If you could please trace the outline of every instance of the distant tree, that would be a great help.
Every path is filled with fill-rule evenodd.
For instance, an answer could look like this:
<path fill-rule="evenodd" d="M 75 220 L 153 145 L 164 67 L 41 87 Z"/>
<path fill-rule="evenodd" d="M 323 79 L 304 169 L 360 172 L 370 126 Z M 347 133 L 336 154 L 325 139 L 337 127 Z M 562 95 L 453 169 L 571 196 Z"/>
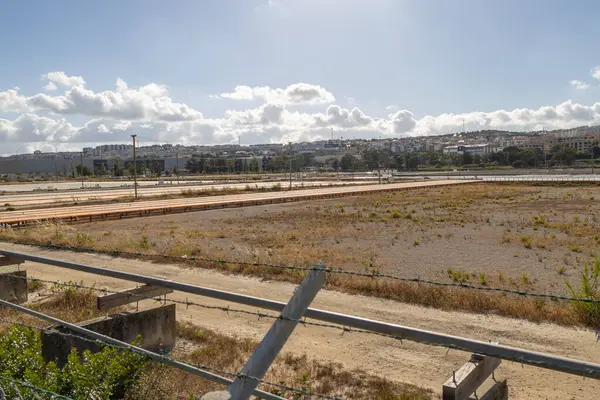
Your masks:
<path fill-rule="evenodd" d="M 336 158 L 334 158 L 331 164 L 334 171 L 339 171 L 340 167 L 340 161 Z"/>
<path fill-rule="evenodd" d="M 403 159 L 405 158 L 400 155 L 395 155 L 394 158 L 394 165 L 395 169 L 399 170 L 403 169 L 405 164 L 404 162 L 405 160 Z"/>
<path fill-rule="evenodd" d="M 252 172 L 258 173 L 259 171 L 259 165 L 258 160 L 257 158 L 253 156 L 250 161 L 249 166 L 249 170 Z"/>
<path fill-rule="evenodd" d="M 77 176 L 91 176 L 92 173 L 91 173 L 90 169 L 86 166 L 77 165 L 75 168 L 75 173 L 76 171 Z"/>
<path fill-rule="evenodd" d="M 350 154 L 346 154 L 341 158 L 340 163 L 340 167 L 342 171 L 346 172 L 350 172 L 355 170 L 358 165 L 357 158 Z"/>
<path fill-rule="evenodd" d="M 462 164 L 464 165 L 468 165 L 473 164 L 473 156 L 472 154 L 468 152 L 464 152 L 462 156 Z"/>

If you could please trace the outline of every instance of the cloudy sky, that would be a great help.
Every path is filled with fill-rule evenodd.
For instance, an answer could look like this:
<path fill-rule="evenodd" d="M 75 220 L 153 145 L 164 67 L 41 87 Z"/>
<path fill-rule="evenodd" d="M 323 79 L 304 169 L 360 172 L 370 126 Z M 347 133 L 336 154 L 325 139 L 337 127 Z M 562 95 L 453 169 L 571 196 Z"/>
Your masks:
<path fill-rule="evenodd" d="M 600 2 L 593 0 L 298 0 L 148 0 L 58 1 L 21 0 L 3 3 L 0 30 L 0 154 L 35 150 L 74 149 L 109 142 L 129 142 L 131 133 L 136 133 L 142 145 L 160 142 L 193 144 L 244 143 L 286 142 L 330 137 L 332 129 L 335 137 L 394 137 L 442 134 L 466 130 L 493 129 L 526 130 L 600 124 Z"/>

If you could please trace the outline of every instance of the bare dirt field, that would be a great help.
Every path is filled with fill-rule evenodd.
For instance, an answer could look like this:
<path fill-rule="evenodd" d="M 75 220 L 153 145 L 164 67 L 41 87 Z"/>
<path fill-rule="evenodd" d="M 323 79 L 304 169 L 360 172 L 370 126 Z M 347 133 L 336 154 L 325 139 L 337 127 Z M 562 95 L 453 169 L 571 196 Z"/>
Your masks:
<path fill-rule="evenodd" d="M 328 267 L 369 274 L 384 273 L 406 278 L 428 279 L 449 283 L 550 293 L 556 295 L 572 295 L 565 282 L 571 283 L 578 292 L 584 264 L 593 265 L 600 239 L 599 210 L 600 188 L 596 186 L 540 186 L 479 184 L 453 187 L 427 188 L 403 192 L 375 194 L 344 198 L 150 217 L 138 219 L 97 222 L 72 226 L 52 224 L 0 231 L 0 238 L 11 241 L 73 246 L 101 250 L 113 250 L 171 256 L 176 263 L 193 257 L 304 266 L 322 263 Z M 351 293 L 363 294 L 446 309 L 464 310 L 573 325 L 600 327 L 600 310 L 574 310 L 569 303 L 534 298 L 435 286 L 409 284 L 395 280 L 371 279 L 335 275 L 328 279 L 327 287 Z M 298 283 L 303 274 L 292 271 L 209 262 L 196 262 L 194 266 Z M 590 297 L 589 293 L 575 293 L 577 297 Z"/>
<path fill-rule="evenodd" d="M 139 273 L 284 301 L 290 296 L 302 274 L 294 271 L 203 261 L 188 261 L 193 257 L 305 266 L 322 263 L 329 267 L 364 273 L 385 273 L 408 278 L 430 279 L 448 283 L 466 283 L 483 288 L 492 287 L 570 295 L 565 280 L 578 290 L 584 264 L 593 265 L 600 241 L 599 206 L 600 186 L 541 186 L 480 184 L 285 204 L 199 212 L 67 226 L 55 224 L 0 231 L 3 240 L 171 256 L 167 259 L 134 260 L 95 254 L 75 253 L 3 244 L 1 248 Z M 384 279 L 345 277 L 329 274 L 326 288 L 317 296 L 315 307 L 437 331 L 598 362 L 600 355 L 594 332 L 580 327 L 600 328 L 599 307 L 587 308 L 583 314 L 571 303 L 471 290 L 401 283 Z M 347 369 L 361 368 L 368 373 L 438 391 L 444 380 L 469 358 L 466 353 L 360 334 L 341 335 L 326 328 L 300 328 L 301 334 L 294 335 L 288 350 L 325 362 L 338 360 Z M 568 399 L 593 398 L 599 387 L 596 381 L 504 362 L 496 377 L 508 378 L 512 399 Z M 215 311 L 178 308 L 179 317 L 224 333 L 259 339 L 268 330 L 269 322 Z M 78 281 L 119 290 L 131 284 L 54 268 L 37 266 L 29 267 L 35 277 Z M 532 322 L 555 321 L 568 327 Z M 184 301 L 187 296 L 175 293 L 172 297 Z M 412 303 L 434 307 L 428 308 L 405 304 Z M 450 310 L 476 311 L 469 314 Z"/>
<path fill-rule="evenodd" d="M 323 290 L 317 296 L 312 306 L 322 309 L 483 340 L 596 362 L 600 361 L 600 348 L 593 331 L 541 324 L 495 316 L 443 311 L 403 304 L 393 301 Z M 342 335 L 339 330 L 311 326 L 303 327 L 299 326 L 283 349 L 295 354 L 307 356 L 309 365 L 315 360 L 323 365 L 331 361 L 342 363 L 345 371 L 362 370 L 345 377 L 361 381 L 368 374 L 433 390 L 438 398 L 442 385 L 451 374 L 469 359 L 469 353 L 359 333 L 346 333 Z M 0 244 L 0 248 L 73 262 L 148 275 L 283 301 L 287 300 L 293 293 L 295 286 L 284 282 L 267 282 L 253 278 L 221 274 L 214 271 L 92 254 L 66 252 L 16 245 Z M 508 379 L 510 399 L 594 399 L 600 387 L 597 381 L 510 362 L 504 360 L 495 374 L 496 380 Z M 230 336 L 259 340 L 266 332 L 273 320 L 234 313 L 177 305 L 178 320 L 195 324 Z M 27 262 L 25 266 L 31 276 L 44 279 L 79 282 L 97 287 L 118 290 L 133 287 L 131 283 L 95 275 Z M 251 308 L 177 292 L 167 297 L 178 300 L 257 311 Z M 287 383 L 300 384 L 300 378 L 291 374 L 275 377 Z M 365 397 L 360 395 L 356 398 L 397 398 L 393 397 L 379 397 L 372 392 Z M 140 308 L 156 305 L 151 301 L 140 302 Z M 213 365 L 217 360 L 210 356 L 203 361 Z M 314 391 L 323 390 L 322 386 L 316 385 L 311 387 Z M 200 381 L 195 377 L 187 380 Z"/>
<path fill-rule="evenodd" d="M 406 277 L 416 277 L 549 292 L 557 294 L 568 294 L 565 280 L 576 284 L 583 264 L 591 262 L 596 255 L 600 241 L 600 187 L 545 187 L 476 185 L 421 190 L 337 199 L 209 211 L 59 227 L 28 228 L 22 232 L 12 231 L 9 235 L 45 239 L 52 235 L 58 241 L 104 249 L 115 249 L 182 256 L 198 255 L 237 260 L 307 265 L 322 263 L 329 267 L 364 272 L 376 271 Z"/>

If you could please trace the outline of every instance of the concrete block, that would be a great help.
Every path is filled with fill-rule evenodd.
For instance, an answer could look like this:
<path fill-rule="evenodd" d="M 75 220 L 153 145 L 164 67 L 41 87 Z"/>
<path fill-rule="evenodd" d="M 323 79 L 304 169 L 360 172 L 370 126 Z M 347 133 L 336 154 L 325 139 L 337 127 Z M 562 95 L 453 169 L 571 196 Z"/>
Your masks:
<path fill-rule="evenodd" d="M 175 304 L 165 306 L 137 312 L 124 312 L 92 320 L 82 322 L 77 325 L 95 332 L 100 333 L 118 340 L 128 343 L 135 341 L 138 335 L 141 335 L 141 347 L 147 350 L 164 353 L 169 352 L 175 344 L 176 334 L 176 308 Z M 55 361 L 58 366 L 62 368 L 66 363 L 72 348 L 76 349 L 80 353 L 87 349 L 93 352 L 101 351 L 101 347 L 95 343 L 75 337 L 60 335 L 61 331 L 69 333 L 69 330 L 63 327 L 52 327 L 42 332 L 41 336 L 42 348 L 42 355 L 45 361 Z"/>
<path fill-rule="evenodd" d="M 19 304 L 26 302 L 28 297 L 27 274 L 25 270 L 18 271 L 14 270 L 7 270 L 3 268 L 0 268 L 0 299 L 14 303 Z"/>
<path fill-rule="evenodd" d="M 145 285 L 138 287 L 119 292 L 97 297 L 97 306 L 98 310 L 106 310 L 110 308 L 128 304 L 138 302 L 147 298 L 156 298 L 168 294 L 173 293 L 173 289 L 150 285 Z"/>
<path fill-rule="evenodd" d="M 231 399 L 229 392 L 225 391 L 220 391 L 218 392 L 213 392 L 207 393 L 200 399 L 203 400 L 227 400 Z"/>
<path fill-rule="evenodd" d="M 15 265 L 19 265 L 25 262 L 24 261 L 24 260 L 17 258 L 12 257 L 3 255 L 0 255 L 0 266 Z"/>

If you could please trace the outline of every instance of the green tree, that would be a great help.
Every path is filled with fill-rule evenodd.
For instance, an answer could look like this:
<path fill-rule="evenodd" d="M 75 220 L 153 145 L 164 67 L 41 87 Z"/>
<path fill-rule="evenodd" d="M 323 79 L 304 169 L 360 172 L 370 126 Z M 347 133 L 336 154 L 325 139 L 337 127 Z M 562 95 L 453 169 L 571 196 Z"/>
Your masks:
<path fill-rule="evenodd" d="M 92 173 L 91 173 L 90 169 L 86 166 L 77 165 L 75 168 L 75 172 L 77 175 L 78 176 L 91 176 Z"/>
<path fill-rule="evenodd" d="M 341 158 L 340 163 L 340 167 L 342 171 L 346 172 L 350 172 L 355 170 L 359 163 L 357 158 L 350 154 L 346 154 Z"/>
<path fill-rule="evenodd" d="M 334 158 L 331 163 L 331 165 L 334 171 L 339 171 L 340 167 L 340 161 L 336 158 Z"/>

